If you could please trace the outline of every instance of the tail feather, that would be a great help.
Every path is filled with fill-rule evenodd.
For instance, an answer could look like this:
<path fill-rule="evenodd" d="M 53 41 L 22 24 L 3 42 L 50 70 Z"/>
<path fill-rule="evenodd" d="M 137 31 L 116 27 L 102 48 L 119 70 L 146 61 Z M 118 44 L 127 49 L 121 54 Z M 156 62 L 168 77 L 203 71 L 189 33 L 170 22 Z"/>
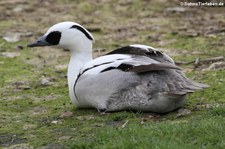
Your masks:
<path fill-rule="evenodd" d="M 188 80 L 188 82 L 184 84 L 182 91 L 186 91 L 187 93 L 191 93 L 196 91 L 199 90 L 206 88 L 210 87 L 208 86 L 210 85 L 195 82 L 190 80 Z"/>
<path fill-rule="evenodd" d="M 179 75 L 180 73 L 181 79 L 182 77 L 180 84 L 182 86 L 183 92 L 185 89 L 187 93 L 191 93 L 196 91 L 199 90 L 210 87 L 209 85 L 200 83 L 193 81 L 188 78 L 180 71 L 176 71 Z"/>

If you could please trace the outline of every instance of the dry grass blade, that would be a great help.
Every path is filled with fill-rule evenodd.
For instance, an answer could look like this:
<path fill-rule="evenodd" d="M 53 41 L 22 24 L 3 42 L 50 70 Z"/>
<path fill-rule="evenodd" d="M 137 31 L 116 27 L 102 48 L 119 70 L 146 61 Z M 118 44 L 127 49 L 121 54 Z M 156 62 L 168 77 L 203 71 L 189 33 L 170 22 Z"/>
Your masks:
<path fill-rule="evenodd" d="M 201 60 L 200 58 L 196 58 L 195 60 L 187 62 L 176 61 L 175 64 L 178 65 L 186 65 L 193 64 L 193 62 L 196 66 L 197 65 L 201 63 L 208 64 L 209 63 L 221 61 L 224 61 L 224 57 L 222 56 L 217 56 L 219 57 L 214 57 L 208 58 Z"/>

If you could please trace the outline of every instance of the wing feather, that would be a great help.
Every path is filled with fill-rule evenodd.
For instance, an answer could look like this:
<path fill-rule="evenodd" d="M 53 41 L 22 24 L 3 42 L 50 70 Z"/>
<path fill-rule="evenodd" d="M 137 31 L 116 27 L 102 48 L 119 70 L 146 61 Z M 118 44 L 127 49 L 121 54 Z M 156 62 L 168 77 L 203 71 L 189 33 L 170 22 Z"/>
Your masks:
<path fill-rule="evenodd" d="M 166 54 L 152 47 L 144 45 L 128 45 L 130 46 L 125 46 L 114 50 L 110 52 L 107 54 L 105 55 L 120 54 L 127 54 L 132 55 L 145 56 L 160 62 L 169 63 L 175 64 L 174 63 L 174 62 L 172 58 Z"/>
<path fill-rule="evenodd" d="M 172 69 L 176 69 L 180 70 L 182 68 L 177 67 L 177 66 L 165 63 L 152 63 L 154 64 L 145 65 L 141 65 L 133 67 L 130 71 L 137 72 L 135 73 L 140 73 L 152 71 L 159 70 Z"/>
<path fill-rule="evenodd" d="M 144 76 L 144 82 L 151 82 L 152 85 L 150 85 L 149 90 L 151 90 L 151 93 L 161 92 L 165 92 L 172 95 L 172 94 L 183 95 L 190 92 L 208 87 L 208 85 L 197 83 L 189 79 L 184 75 L 179 67 L 175 65 L 172 59 L 167 55 L 151 47 L 140 45 L 131 45 L 133 46 L 128 46 L 117 49 L 105 55 L 95 59 L 89 63 L 86 64 L 82 69 L 79 75 L 80 76 L 84 74 L 91 75 L 99 75 L 105 73 L 111 72 L 115 70 L 126 72 L 130 72 L 135 74 L 141 78 Z"/>

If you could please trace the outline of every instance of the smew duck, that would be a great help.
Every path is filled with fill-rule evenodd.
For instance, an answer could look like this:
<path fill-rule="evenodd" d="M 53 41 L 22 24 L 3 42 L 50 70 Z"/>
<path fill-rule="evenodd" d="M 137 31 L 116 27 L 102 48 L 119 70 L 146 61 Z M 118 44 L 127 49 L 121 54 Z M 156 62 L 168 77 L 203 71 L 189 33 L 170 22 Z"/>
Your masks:
<path fill-rule="evenodd" d="M 124 110 L 132 110 L 145 111 L 159 113 L 166 113 L 179 108 L 185 103 L 187 94 L 195 91 L 201 89 L 208 87 L 208 85 L 203 84 L 192 81 L 186 77 L 178 66 L 176 66 L 172 58 L 166 54 L 150 46 L 136 44 L 122 47 L 110 52 L 103 56 L 93 59 L 92 56 L 92 48 L 94 39 L 91 33 L 82 26 L 77 23 L 71 22 L 61 22 L 50 27 L 46 33 L 36 41 L 33 43 L 28 45 L 28 47 L 49 46 L 58 46 L 64 49 L 69 49 L 71 54 L 70 61 L 68 67 L 68 75 L 67 73 L 70 99 L 78 108 L 95 108 L 100 111 L 110 112 Z"/>

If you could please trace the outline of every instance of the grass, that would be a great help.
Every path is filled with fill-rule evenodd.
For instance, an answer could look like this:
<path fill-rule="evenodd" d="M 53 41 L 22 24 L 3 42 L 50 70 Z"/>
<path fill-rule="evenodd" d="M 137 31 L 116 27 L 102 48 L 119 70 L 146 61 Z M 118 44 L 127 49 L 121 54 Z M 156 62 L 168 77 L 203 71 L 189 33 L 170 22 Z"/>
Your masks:
<path fill-rule="evenodd" d="M 0 148 L 36 148 L 47 147 L 51 148 L 55 146 L 63 148 L 166 148 L 225 148 L 225 132 L 223 128 L 225 123 L 225 89 L 224 69 L 202 71 L 202 68 L 208 68 L 211 64 L 206 64 L 195 70 L 193 64 L 181 66 L 188 77 L 199 82 L 210 84 L 210 88 L 189 95 L 188 101 L 183 108 L 190 110 L 190 114 L 178 116 L 180 112 L 176 111 L 164 115 L 127 111 L 118 112 L 107 115 L 101 115 L 94 109 L 77 109 L 71 104 L 68 94 L 65 65 L 69 62 L 69 52 L 54 48 L 45 48 L 27 49 L 26 45 L 44 33 L 49 26 L 58 22 L 66 20 L 77 21 L 92 31 L 95 38 L 94 50 L 101 49 L 111 50 L 117 47 L 133 43 L 140 43 L 163 49 L 177 61 L 193 61 L 197 57 L 204 58 L 220 56 L 225 56 L 224 49 L 224 32 L 216 33 L 209 36 L 204 35 L 209 27 L 219 29 L 224 22 L 222 10 L 218 8 L 209 9 L 206 13 L 203 8 L 189 8 L 184 12 L 170 12 L 165 9 L 178 6 L 177 2 L 165 3 L 154 1 L 126 1 L 110 0 L 98 2 L 80 1 L 76 3 L 70 0 L 52 2 L 48 1 L 42 4 L 32 1 L 15 5 L 6 2 L 0 6 L 1 13 L 0 32 L 1 38 L 8 32 L 17 32 L 22 33 L 31 32 L 33 36 L 22 36 L 20 41 L 15 43 L 9 43 L 0 38 Z M 21 55 L 13 58 L 2 56 L 2 52 L 17 52 Z M 191 29 L 199 33 L 198 37 L 184 34 Z M 23 5 L 27 9 L 14 13 L 13 8 Z M 42 79 L 50 79 L 50 85 L 41 83 Z M 61 115 L 67 112 L 73 112 L 68 117 Z M 15 47 L 22 46 L 22 51 Z M 199 17 L 189 17 L 195 14 Z M 93 55 L 99 55 L 95 51 Z"/>
<path fill-rule="evenodd" d="M 94 137 L 90 140 L 80 140 L 73 143 L 72 147 L 83 148 L 155 148 L 180 148 L 182 145 L 182 148 L 224 148 L 225 142 L 220 138 L 224 138 L 225 133 L 220 131 L 223 129 L 224 118 L 220 116 L 215 117 L 208 117 L 208 119 L 201 119 L 191 118 L 188 120 L 156 122 L 153 122 L 142 125 L 130 124 L 125 128 L 117 129 L 119 128 L 110 128 L 102 130 L 94 135 L 99 137 Z"/>

